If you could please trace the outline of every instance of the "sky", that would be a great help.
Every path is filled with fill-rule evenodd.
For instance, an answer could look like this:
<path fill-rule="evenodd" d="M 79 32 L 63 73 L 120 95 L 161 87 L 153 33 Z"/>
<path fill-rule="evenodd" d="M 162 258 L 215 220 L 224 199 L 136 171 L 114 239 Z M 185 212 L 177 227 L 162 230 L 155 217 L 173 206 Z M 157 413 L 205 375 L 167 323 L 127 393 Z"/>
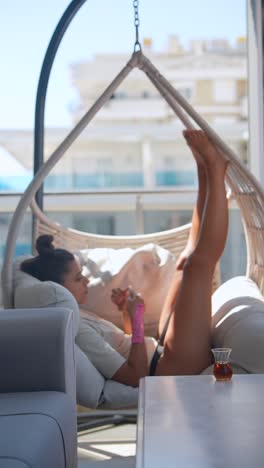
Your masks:
<path fill-rule="evenodd" d="M 0 79 L 0 129 L 30 129 L 34 127 L 34 116 L 35 100 L 39 75 L 46 50 L 55 28 L 63 13 L 71 2 L 67 0 L 14 0 L 7 2 L 1 0 L 0 41 L 1 70 Z M 51 72 L 47 95 L 45 115 L 45 125 L 49 127 L 72 127 L 70 109 L 76 99 L 76 92 L 71 84 L 70 65 L 77 62 L 90 59 L 97 53 L 111 53 L 126 52 L 128 59 L 133 51 L 135 37 L 134 24 L 133 0 L 86 0 L 71 22 L 60 44 Z M 231 44 L 235 43 L 237 37 L 246 35 L 246 0 L 139 0 L 140 38 L 151 37 L 153 41 L 153 48 L 158 51 L 165 50 L 169 34 L 177 34 L 186 47 L 191 39 L 227 38 Z"/>

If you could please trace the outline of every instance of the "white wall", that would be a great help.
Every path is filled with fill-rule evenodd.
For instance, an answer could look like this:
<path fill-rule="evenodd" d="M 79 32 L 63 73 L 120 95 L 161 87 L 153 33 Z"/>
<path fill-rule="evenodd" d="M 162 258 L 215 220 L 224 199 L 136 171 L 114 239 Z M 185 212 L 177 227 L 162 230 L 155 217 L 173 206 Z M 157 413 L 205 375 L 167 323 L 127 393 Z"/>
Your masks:
<path fill-rule="evenodd" d="M 262 0 L 247 0 L 248 14 L 248 81 L 249 85 L 248 89 L 249 101 L 249 146 L 250 168 L 264 189 L 264 156 L 263 131 L 264 127 L 263 122 L 263 46 L 262 42 L 263 30 L 262 18 L 263 14 Z"/>

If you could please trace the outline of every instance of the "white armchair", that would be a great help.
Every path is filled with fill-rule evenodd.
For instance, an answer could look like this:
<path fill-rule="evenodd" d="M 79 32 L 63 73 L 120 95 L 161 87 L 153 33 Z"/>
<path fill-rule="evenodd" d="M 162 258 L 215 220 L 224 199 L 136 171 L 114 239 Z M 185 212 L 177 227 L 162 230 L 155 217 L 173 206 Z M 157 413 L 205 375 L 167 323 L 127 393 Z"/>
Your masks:
<path fill-rule="evenodd" d="M 74 339 L 72 316 L 72 312 L 67 309 L 57 308 L 42 308 L 40 309 L 16 309 L 0 311 L 0 462 L 0 468 L 23 468 L 27 467 L 36 468 L 77 468 L 76 389 Z"/>

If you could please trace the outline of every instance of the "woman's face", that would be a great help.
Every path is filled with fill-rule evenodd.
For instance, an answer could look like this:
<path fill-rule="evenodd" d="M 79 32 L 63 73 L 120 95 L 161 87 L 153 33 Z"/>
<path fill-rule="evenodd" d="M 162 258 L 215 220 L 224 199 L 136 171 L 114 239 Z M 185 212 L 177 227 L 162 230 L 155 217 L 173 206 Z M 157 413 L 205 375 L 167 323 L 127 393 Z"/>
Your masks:
<path fill-rule="evenodd" d="M 79 261 L 78 259 L 74 259 L 69 265 L 69 270 L 64 276 L 63 286 L 67 288 L 71 292 L 75 298 L 78 304 L 83 304 L 86 299 L 88 291 L 87 286 L 89 282 L 88 278 L 83 275 L 82 272 Z"/>

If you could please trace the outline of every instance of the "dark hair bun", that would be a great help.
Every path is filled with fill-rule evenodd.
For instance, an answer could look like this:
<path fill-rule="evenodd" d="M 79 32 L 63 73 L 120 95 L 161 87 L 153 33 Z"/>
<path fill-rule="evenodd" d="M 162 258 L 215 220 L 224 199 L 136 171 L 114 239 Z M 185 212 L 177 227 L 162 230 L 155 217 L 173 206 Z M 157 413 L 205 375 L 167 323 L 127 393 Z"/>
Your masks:
<path fill-rule="evenodd" d="M 53 243 L 52 245 L 53 240 L 53 236 L 51 235 L 42 235 L 38 237 L 36 243 L 36 249 L 39 255 L 41 256 L 45 256 L 53 254 L 54 248 Z"/>

